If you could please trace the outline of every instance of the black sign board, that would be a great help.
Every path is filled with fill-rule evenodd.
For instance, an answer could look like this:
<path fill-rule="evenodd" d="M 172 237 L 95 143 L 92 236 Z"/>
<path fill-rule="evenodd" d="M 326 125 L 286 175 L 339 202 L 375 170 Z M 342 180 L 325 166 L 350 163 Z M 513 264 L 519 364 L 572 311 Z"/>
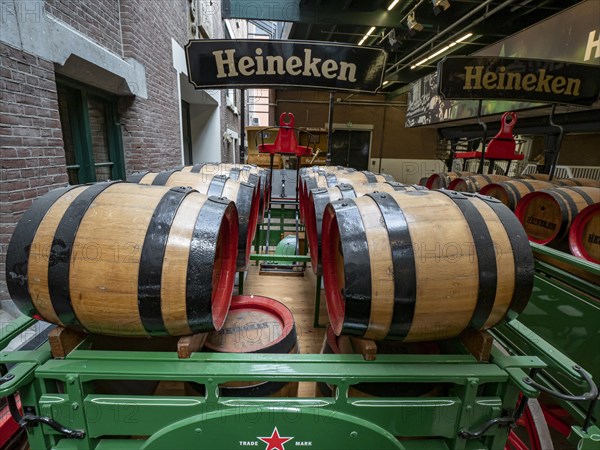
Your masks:
<path fill-rule="evenodd" d="M 600 67 L 589 65 L 534 59 L 490 57 L 448 57 L 438 63 L 438 94 L 446 100 L 463 99 L 487 99 L 536 101 L 551 103 L 583 105 L 592 105 L 600 96 Z"/>
<path fill-rule="evenodd" d="M 387 53 L 381 49 L 326 42 L 279 40 L 191 40 L 186 47 L 189 80 L 196 88 L 253 87 L 306 87 L 317 89 L 375 93 L 382 85 Z"/>

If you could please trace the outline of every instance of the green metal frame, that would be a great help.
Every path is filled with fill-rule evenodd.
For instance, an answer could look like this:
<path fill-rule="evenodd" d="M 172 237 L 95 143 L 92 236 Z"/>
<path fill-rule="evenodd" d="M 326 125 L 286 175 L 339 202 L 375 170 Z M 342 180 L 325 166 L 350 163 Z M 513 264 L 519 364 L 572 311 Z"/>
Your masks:
<path fill-rule="evenodd" d="M 239 447 L 241 442 L 258 442 L 259 436 L 270 436 L 276 426 L 281 436 L 293 437 L 298 442 L 310 442 L 312 448 L 439 450 L 456 449 L 503 449 L 508 428 L 492 427 L 481 439 L 467 440 L 458 437 L 459 430 L 473 428 L 495 418 L 512 414 L 520 391 L 532 398 L 539 393 L 521 381 L 529 369 L 545 366 L 538 358 L 502 357 L 503 365 L 480 363 L 468 354 L 434 355 L 382 355 L 375 361 L 366 361 L 357 355 L 194 354 L 188 359 L 178 359 L 176 352 L 125 352 L 88 350 L 92 338 L 88 338 L 63 360 L 51 359 L 48 343 L 36 351 L 0 353 L 0 364 L 17 364 L 10 370 L 16 377 L 0 386 L 0 398 L 19 392 L 23 404 L 32 407 L 36 414 L 50 417 L 67 427 L 85 431 L 85 439 L 67 439 L 43 424 L 27 429 L 31 449 L 186 449 L 193 448 L 230 449 Z M 227 398 L 219 396 L 218 384 L 238 380 L 283 382 L 306 381 L 324 382 L 339 387 L 337 397 L 291 398 Z M 96 380 L 153 380 L 194 382 L 206 385 L 207 396 L 101 395 L 94 393 L 92 382 Z M 442 383 L 450 387 L 444 396 L 384 399 L 348 397 L 348 386 L 363 382 Z"/>
<path fill-rule="evenodd" d="M 376 361 L 364 361 L 360 355 L 244 354 L 195 353 L 188 359 L 179 359 L 176 352 L 91 350 L 94 337 L 90 335 L 64 359 L 51 359 L 49 343 L 33 351 L 4 351 L 9 342 L 35 323 L 33 319 L 20 318 L 2 328 L 0 338 L 0 364 L 10 368 L 11 378 L 0 384 L 0 397 L 9 397 L 18 392 L 22 403 L 29 413 L 48 417 L 69 428 L 86 432 L 83 439 L 67 438 L 45 424 L 27 428 L 31 449 L 88 450 L 230 449 L 251 446 L 260 448 L 276 434 L 292 439 L 283 448 L 306 446 L 323 449 L 483 450 L 504 448 L 509 428 L 505 426 L 492 426 L 475 439 L 464 439 L 464 430 L 474 431 L 494 419 L 509 419 L 516 414 L 518 397 L 535 398 L 540 392 L 526 382 L 529 375 L 548 388 L 564 393 L 581 394 L 587 387 L 575 366 L 574 359 L 597 379 L 596 353 L 585 344 L 594 345 L 600 317 L 598 299 L 580 290 L 585 281 L 563 270 L 557 270 L 537 261 L 534 292 L 530 305 L 520 316 L 491 331 L 497 342 L 488 363 L 476 361 L 456 339 L 445 343 L 447 354 L 429 355 L 379 355 Z M 231 381 L 322 382 L 337 387 L 334 397 L 284 398 L 260 397 L 244 398 L 222 397 L 218 386 Z M 120 383 L 128 381 L 170 381 L 199 383 L 206 387 L 206 395 L 189 396 L 119 395 L 101 394 L 95 390 L 94 382 L 105 380 Z M 373 398 L 349 396 L 349 387 L 359 383 L 391 383 L 433 383 L 442 387 L 424 397 Z M 569 438 L 580 450 L 597 449 L 600 428 L 594 424 L 584 431 L 582 425 L 588 405 L 558 400 L 576 421 Z M 566 261 L 595 274 L 596 268 L 559 254 Z M 590 335 L 574 337 L 573 332 L 584 330 Z M 552 254 L 551 250 L 534 248 L 536 252 Z M 568 326 L 569 333 L 555 332 Z M 273 256 L 255 255 L 257 260 Z M 571 323 L 565 324 L 565 313 Z"/>
<path fill-rule="evenodd" d="M 573 270 L 569 271 L 557 267 L 547 262 L 536 260 L 536 272 L 532 297 L 527 307 L 519 316 L 519 320 L 511 321 L 497 327 L 492 331 L 493 337 L 514 355 L 537 355 L 547 366 L 538 377 L 538 382 L 555 391 L 576 395 L 583 393 L 587 387 L 573 368 L 573 360 L 596 380 L 600 379 L 600 353 L 597 348 L 600 341 L 600 286 L 573 274 Z M 566 264 L 572 268 L 600 278 L 600 266 L 558 251 L 531 243 L 535 254 Z M 576 444 L 582 435 L 581 426 L 584 422 L 590 402 L 576 403 L 564 400 L 556 399 L 556 403 L 565 409 L 578 425 L 572 428 L 571 440 Z M 596 404 L 593 415 L 597 421 L 600 416 L 600 405 Z"/>

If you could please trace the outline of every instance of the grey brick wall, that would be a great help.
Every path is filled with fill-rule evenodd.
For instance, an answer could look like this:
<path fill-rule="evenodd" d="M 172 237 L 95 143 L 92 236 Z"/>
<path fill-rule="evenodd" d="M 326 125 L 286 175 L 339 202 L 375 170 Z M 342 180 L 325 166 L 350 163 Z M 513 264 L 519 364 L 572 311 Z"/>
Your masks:
<path fill-rule="evenodd" d="M 0 299 L 8 298 L 4 281 L 6 249 L 15 226 L 22 214 L 31 204 L 32 200 L 54 188 L 67 184 L 67 178 L 53 64 L 47 61 L 0 43 L 0 90 L 2 99 L 0 113 L 1 163 L 0 186 L 0 288 Z"/>
<path fill-rule="evenodd" d="M 128 173 L 143 170 L 161 170 L 181 164 L 181 148 L 177 83 L 177 75 L 172 63 L 172 36 L 182 47 L 187 43 L 188 13 L 187 0 L 121 0 L 121 20 L 123 32 L 124 57 L 133 57 L 145 64 L 148 93 L 148 100 L 135 97 L 123 98 L 120 105 L 120 111 L 125 159 Z"/>
<path fill-rule="evenodd" d="M 122 51 L 120 16 L 120 3 L 126 3 L 118 0 L 101 0 L 97 1 L 75 0 L 46 0 L 45 7 L 46 12 L 69 25 L 75 29 L 116 54 L 121 55 Z"/>

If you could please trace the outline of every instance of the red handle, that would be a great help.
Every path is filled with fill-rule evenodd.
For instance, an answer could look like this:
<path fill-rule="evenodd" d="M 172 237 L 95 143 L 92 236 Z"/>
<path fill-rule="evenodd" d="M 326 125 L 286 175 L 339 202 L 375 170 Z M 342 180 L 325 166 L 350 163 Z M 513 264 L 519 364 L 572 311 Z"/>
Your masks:
<path fill-rule="evenodd" d="M 517 114 L 514 112 L 506 112 L 502 115 L 501 122 L 501 128 L 499 132 L 495 137 L 498 138 L 512 139 L 513 135 L 512 131 L 517 121 Z"/>

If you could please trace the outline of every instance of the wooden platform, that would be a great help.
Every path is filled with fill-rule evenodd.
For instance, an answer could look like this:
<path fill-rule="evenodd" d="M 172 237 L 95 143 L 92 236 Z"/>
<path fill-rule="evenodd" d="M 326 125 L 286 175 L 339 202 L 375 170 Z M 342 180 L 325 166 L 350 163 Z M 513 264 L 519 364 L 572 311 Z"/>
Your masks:
<path fill-rule="evenodd" d="M 304 277 L 286 276 L 279 276 L 275 277 L 259 275 L 259 267 L 251 264 L 245 282 L 244 295 L 259 295 L 269 297 L 279 301 L 286 305 L 294 315 L 301 354 L 320 353 L 325 333 L 325 328 L 313 328 L 313 322 L 316 278 L 311 268 L 307 267 Z M 300 383 L 299 396 L 305 397 L 314 395 L 314 383 Z M 321 292 L 320 324 L 328 323 L 324 291 Z"/>

